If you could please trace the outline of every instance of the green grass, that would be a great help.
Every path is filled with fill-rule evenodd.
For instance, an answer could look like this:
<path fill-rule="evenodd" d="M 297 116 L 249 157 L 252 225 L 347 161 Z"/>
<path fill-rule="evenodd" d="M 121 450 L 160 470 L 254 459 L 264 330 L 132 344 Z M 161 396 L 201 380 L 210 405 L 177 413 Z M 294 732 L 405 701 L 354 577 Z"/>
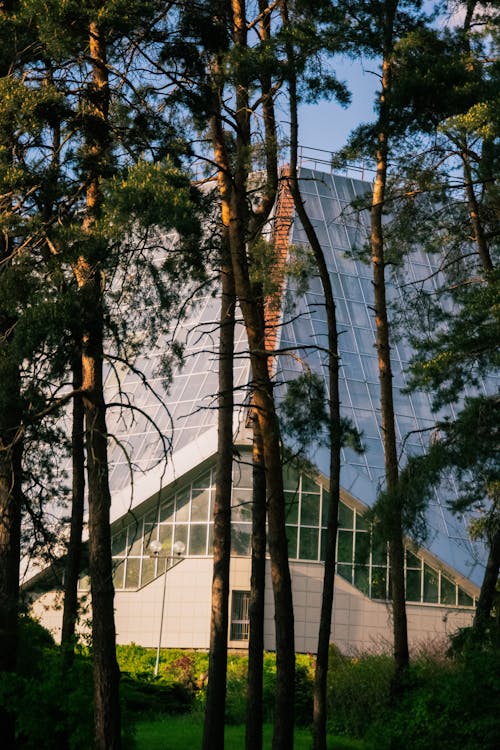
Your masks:
<path fill-rule="evenodd" d="M 193 715 L 169 716 L 139 720 L 136 726 L 136 744 L 137 750 L 177 750 L 184 748 L 191 750 L 197 750 L 201 747 L 202 727 L 202 717 L 198 714 Z M 225 750 L 242 750 L 244 746 L 245 727 L 241 726 L 226 726 L 225 735 Z M 363 750 L 363 744 L 359 741 L 341 737 L 337 738 L 331 737 L 329 743 L 329 750 Z M 311 744 L 311 735 L 307 729 L 295 729 L 295 750 L 310 750 Z M 271 750 L 272 725 L 264 725 L 264 750 Z"/>

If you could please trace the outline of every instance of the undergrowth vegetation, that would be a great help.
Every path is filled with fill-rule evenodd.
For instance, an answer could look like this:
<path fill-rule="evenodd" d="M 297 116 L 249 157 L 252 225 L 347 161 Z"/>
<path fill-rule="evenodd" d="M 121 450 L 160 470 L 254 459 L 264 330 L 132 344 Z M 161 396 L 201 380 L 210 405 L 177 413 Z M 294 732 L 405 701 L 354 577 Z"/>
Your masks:
<path fill-rule="evenodd" d="M 154 677 L 155 650 L 132 644 L 128 646 L 117 646 L 117 656 L 122 675 L 122 684 L 127 685 L 124 694 L 127 702 L 136 710 L 149 711 L 156 713 L 180 713 L 187 710 L 203 710 L 208 669 L 208 653 L 199 651 L 185 651 L 177 649 L 163 649 L 161 653 L 158 676 Z M 226 723 L 232 725 L 244 723 L 246 711 L 246 687 L 248 660 L 247 655 L 230 653 L 228 657 L 227 676 Z M 314 676 L 314 660 L 310 655 L 298 654 L 296 660 L 296 700 L 295 713 L 297 726 L 309 726 L 312 714 L 312 688 Z M 264 721 L 272 722 L 276 677 L 276 660 L 273 652 L 264 655 L 263 688 Z M 156 698 L 152 704 L 150 700 L 151 692 L 158 691 L 157 699 L 164 702 L 160 706 Z"/>
<path fill-rule="evenodd" d="M 16 746 L 25 750 L 57 750 L 69 747 L 73 750 L 88 750 L 93 744 L 93 708 L 92 667 L 89 658 L 76 653 L 71 667 L 64 663 L 62 653 L 48 632 L 33 620 L 23 616 L 20 621 L 18 667 L 16 673 L 1 673 L 0 678 L 0 705 L 14 711 L 17 718 L 17 729 Z"/>
<path fill-rule="evenodd" d="M 328 688 L 329 712 L 329 730 L 333 733 L 363 739 L 367 750 L 391 750 L 396 747 L 411 750 L 428 750 L 433 747 L 442 750 L 498 750 L 500 733 L 500 650 L 493 645 L 478 641 L 458 650 L 450 650 L 442 643 L 440 649 L 432 648 L 422 649 L 412 660 L 403 697 L 396 703 L 391 699 L 392 657 L 382 654 L 360 654 L 348 657 L 343 655 L 332 645 L 330 652 L 330 666 Z"/>
<path fill-rule="evenodd" d="M 393 660 L 391 656 L 384 654 L 360 653 L 354 656 L 343 656 L 335 645 L 330 646 L 327 698 L 328 702 L 328 720 L 329 730 L 336 734 L 358 737 L 363 737 L 368 726 L 375 722 L 383 711 L 385 711 L 390 701 L 390 685 L 393 672 Z"/>
<path fill-rule="evenodd" d="M 362 653 L 347 656 L 331 645 L 328 690 L 329 735 L 345 737 L 345 743 L 334 747 L 363 747 L 367 750 L 386 750 L 403 747 L 407 750 L 427 750 L 438 746 L 442 750 L 497 750 L 500 733 L 500 650 L 496 641 L 472 640 L 462 633 L 449 651 L 445 645 L 424 649 L 413 658 L 403 698 L 395 705 L 391 700 L 392 657 L 386 654 Z M 92 671 L 89 649 L 79 648 L 70 667 L 64 664 L 62 652 L 46 631 L 28 618 L 22 619 L 19 669 L 15 675 L 3 675 L 0 681 L 0 705 L 14 709 L 18 718 L 18 747 L 28 750 L 87 750 L 92 744 L 93 729 L 92 706 Z M 164 731 L 167 722 L 177 720 L 188 714 L 194 727 L 202 723 L 208 668 L 207 652 L 162 649 L 158 677 L 154 675 L 156 651 L 132 644 L 116 648 L 122 676 L 121 689 L 124 724 L 124 748 L 141 750 L 140 731 Z M 226 725 L 236 731 L 245 723 L 248 656 L 231 652 L 228 659 Z M 297 654 L 295 723 L 306 732 L 311 722 L 314 657 Z M 267 653 L 264 659 L 263 705 L 265 723 L 272 723 L 276 676 L 275 654 Z M 138 725 L 138 737 L 134 740 L 134 727 Z"/>
<path fill-rule="evenodd" d="M 428 659 L 416 661 L 410 669 L 408 690 L 398 705 L 387 707 L 369 728 L 366 735 L 371 747 L 383 750 L 400 747 L 416 750 L 435 748 L 442 750 L 498 750 L 500 734 L 500 650 L 479 650 L 460 654 L 457 658 L 437 661 Z"/>

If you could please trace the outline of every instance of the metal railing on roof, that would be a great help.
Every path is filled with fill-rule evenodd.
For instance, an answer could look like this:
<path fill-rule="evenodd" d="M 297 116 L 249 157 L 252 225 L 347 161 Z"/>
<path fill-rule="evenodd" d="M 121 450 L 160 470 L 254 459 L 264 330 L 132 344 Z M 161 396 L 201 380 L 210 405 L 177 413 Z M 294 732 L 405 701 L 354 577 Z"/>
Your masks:
<path fill-rule="evenodd" d="M 317 171 L 339 174 L 365 181 L 372 181 L 376 172 L 373 164 L 365 161 L 356 163 L 339 162 L 336 152 L 304 145 L 300 145 L 298 151 L 298 166 L 319 170 Z M 213 162 L 211 171 L 207 169 L 207 162 L 201 159 L 193 162 L 190 166 L 193 182 L 200 184 L 215 184 L 216 172 Z"/>
<path fill-rule="evenodd" d="M 339 165 L 336 152 L 308 146 L 299 146 L 298 158 L 299 166 L 314 169 L 324 172 L 327 171 L 331 173 L 342 174 L 348 177 L 360 179 L 364 181 L 368 181 L 372 180 L 376 170 L 366 162 L 354 163 L 343 163 Z"/>

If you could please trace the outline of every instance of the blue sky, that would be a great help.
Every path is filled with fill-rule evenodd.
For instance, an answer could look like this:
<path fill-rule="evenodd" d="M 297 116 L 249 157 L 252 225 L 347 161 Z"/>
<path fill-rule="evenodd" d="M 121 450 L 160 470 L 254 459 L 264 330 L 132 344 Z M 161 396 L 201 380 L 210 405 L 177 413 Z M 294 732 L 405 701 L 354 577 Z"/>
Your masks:
<path fill-rule="evenodd" d="M 342 81 L 346 82 L 351 92 L 351 104 L 345 109 L 334 101 L 322 102 L 312 105 L 301 105 L 299 112 L 299 143 L 303 146 L 315 147 L 329 151 L 336 151 L 344 145 L 351 130 L 362 122 L 370 121 L 374 118 L 373 106 L 379 78 L 369 71 L 377 71 L 377 60 L 350 60 L 341 58 L 336 66 L 337 77 Z"/>

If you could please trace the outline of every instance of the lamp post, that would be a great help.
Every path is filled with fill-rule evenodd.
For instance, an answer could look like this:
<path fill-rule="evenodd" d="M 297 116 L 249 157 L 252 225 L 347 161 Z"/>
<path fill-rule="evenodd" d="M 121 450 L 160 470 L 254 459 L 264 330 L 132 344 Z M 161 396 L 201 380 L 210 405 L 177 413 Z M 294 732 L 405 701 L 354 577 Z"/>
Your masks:
<path fill-rule="evenodd" d="M 185 545 L 182 541 L 176 541 L 173 546 L 173 556 L 165 556 L 159 555 L 163 548 L 162 543 L 158 540 L 153 540 L 148 548 L 151 550 L 151 557 L 159 559 L 164 559 L 167 561 L 165 566 L 163 587 L 161 611 L 160 625 L 158 642 L 155 666 L 154 675 L 157 676 L 159 671 L 160 654 L 164 615 L 166 588 L 167 573 L 171 568 L 180 563 L 184 559 Z M 168 565 L 168 561 L 171 561 L 171 566 Z"/>

